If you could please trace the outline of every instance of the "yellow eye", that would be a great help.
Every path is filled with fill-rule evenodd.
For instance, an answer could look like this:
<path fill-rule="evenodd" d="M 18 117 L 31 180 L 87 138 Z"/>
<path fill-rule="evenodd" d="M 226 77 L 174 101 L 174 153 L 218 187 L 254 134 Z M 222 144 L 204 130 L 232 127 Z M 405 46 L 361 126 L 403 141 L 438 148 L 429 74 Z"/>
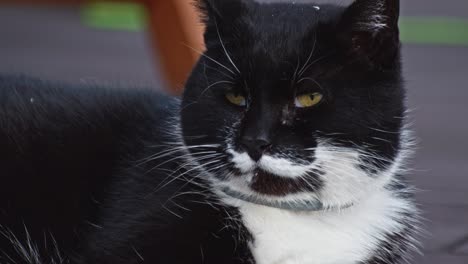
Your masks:
<path fill-rule="evenodd" d="M 238 106 L 246 106 L 246 98 L 243 96 L 242 95 L 231 92 L 229 92 L 225 94 L 226 99 L 231 103 Z"/>
<path fill-rule="evenodd" d="M 295 102 L 295 106 L 299 108 L 307 108 L 312 107 L 317 105 L 322 101 L 323 97 L 323 95 L 319 93 L 307 93 L 309 94 L 304 94 L 296 97 Z"/>

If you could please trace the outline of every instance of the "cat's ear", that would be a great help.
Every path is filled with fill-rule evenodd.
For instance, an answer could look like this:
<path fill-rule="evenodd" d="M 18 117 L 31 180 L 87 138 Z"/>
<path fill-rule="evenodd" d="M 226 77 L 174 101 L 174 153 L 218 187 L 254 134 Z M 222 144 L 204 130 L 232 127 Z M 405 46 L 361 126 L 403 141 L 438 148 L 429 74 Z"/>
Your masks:
<path fill-rule="evenodd" d="M 196 7 L 201 11 L 202 19 L 206 26 L 210 26 L 216 24 L 222 24 L 229 23 L 233 21 L 242 15 L 242 14 L 246 9 L 246 5 L 252 0 L 196 0 L 195 3 Z"/>
<path fill-rule="evenodd" d="M 399 0 L 355 0 L 351 6 L 346 9 L 340 22 L 339 27 L 342 33 L 340 37 L 345 41 L 353 56 L 358 56 L 377 66 L 391 66 L 395 61 L 399 51 L 400 44 L 398 24 L 400 9 L 400 5 Z"/>

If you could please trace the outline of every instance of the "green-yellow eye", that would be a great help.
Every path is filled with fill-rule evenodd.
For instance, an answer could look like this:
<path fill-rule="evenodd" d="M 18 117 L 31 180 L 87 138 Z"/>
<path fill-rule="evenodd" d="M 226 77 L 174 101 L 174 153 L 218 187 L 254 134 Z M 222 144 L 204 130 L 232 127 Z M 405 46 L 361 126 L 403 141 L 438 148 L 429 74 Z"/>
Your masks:
<path fill-rule="evenodd" d="M 307 108 L 312 107 L 317 105 L 322 101 L 323 97 L 323 95 L 319 93 L 307 93 L 309 94 L 304 94 L 296 97 L 295 100 L 295 106 L 299 108 Z"/>
<path fill-rule="evenodd" d="M 229 92 L 225 94 L 226 99 L 231 103 L 238 106 L 246 106 L 246 98 L 243 96 L 242 95 L 231 92 Z"/>

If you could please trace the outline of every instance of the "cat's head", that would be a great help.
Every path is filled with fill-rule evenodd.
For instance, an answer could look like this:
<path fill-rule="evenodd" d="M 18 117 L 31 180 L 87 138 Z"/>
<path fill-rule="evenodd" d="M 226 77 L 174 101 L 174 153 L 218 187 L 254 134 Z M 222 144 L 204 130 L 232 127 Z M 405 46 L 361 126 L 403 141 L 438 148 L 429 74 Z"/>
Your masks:
<path fill-rule="evenodd" d="M 202 12 L 206 27 L 205 38 L 206 48 L 187 83 L 181 110 L 183 138 L 192 155 L 191 159 L 211 181 L 217 190 L 242 199 L 268 204 L 289 204 L 293 208 L 319 203 L 326 207 L 344 207 L 365 198 L 372 189 L 382 188 L 398 170 L 402 153 L 402 131 L 404 111 L 404 92 L 401 75 L 399 33 L 398 28 L 399 0 L 357 0 L 347 7 L 288 1 L 273 4 L 259 3 L 249 0 L 198 0 L 197 4 Z"/>

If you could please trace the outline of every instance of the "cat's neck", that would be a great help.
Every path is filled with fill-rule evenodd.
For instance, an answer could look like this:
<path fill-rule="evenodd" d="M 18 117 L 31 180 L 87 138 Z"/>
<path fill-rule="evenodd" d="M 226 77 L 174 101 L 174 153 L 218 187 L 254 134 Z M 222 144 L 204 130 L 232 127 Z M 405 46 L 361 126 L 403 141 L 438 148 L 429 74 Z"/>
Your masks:
<path fill-rule="evenodd" d="M 346 209 L 325 211 L 307 212 L 296 212 L 263 206 L 246 202 L 232 201 L 238 207 L 241 214 L 243 223 L 251 233 L 253 240 L 250 245 L 256 264 L 347 264 L 368 263 L 370 259 L 378 257 L 382 250 L 382 244 L 388 242 L 392 234 L 400 234 L 410 227 L 412 221 L 407 216 L 417 211 L 412 203 L 389 189 L 382 189 L 375 192 L 366 199 Z M 400 243 L 406 243 L 409 238 Z M 392 241 L 392 243 L 399 243 L 399 241 Z"/>

